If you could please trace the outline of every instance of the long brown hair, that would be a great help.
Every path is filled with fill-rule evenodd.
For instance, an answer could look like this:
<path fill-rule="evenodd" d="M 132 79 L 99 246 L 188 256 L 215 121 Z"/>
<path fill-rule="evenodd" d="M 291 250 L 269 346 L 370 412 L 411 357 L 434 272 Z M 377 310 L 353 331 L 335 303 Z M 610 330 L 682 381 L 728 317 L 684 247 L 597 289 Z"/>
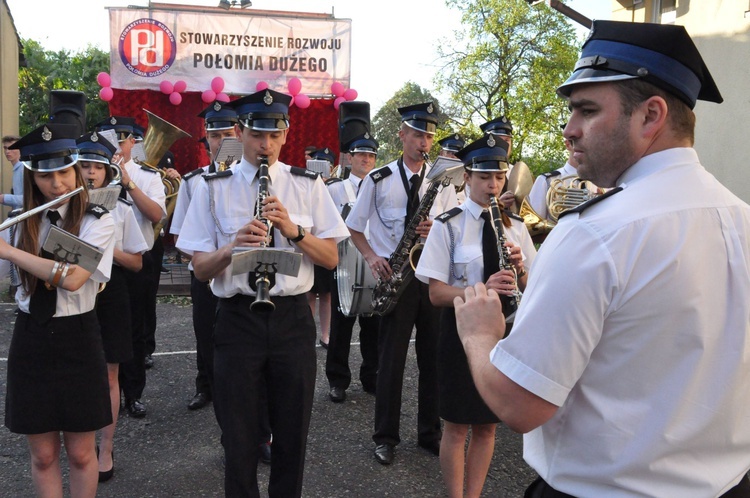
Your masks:
<path fill-rule="evenodd" d="M 81 223 L 88 205 L 88 193 L 85 188 L 81 193 L 71 198 L 68 202 L 68 209 L 63 220 L 63 230 L 77 236 L 80 231 Z M 18 247 L 28 253 L 41 256 L 40 230 L 42 213 L 39 213 L 24 220 Z M 34 180 L 35 173 L 25 167 L 24 176 L 24 211 L 30 210 L 47 202 Z M 38 278 L 34 275 L 19 267 L 19 275 L 22 284 L 27 294 L 32 295 L 36 287 Z M 76 176 L 76 188 L 85 184 L 80 167 L 77 163 L 72 166 L 75 170 Z"/>

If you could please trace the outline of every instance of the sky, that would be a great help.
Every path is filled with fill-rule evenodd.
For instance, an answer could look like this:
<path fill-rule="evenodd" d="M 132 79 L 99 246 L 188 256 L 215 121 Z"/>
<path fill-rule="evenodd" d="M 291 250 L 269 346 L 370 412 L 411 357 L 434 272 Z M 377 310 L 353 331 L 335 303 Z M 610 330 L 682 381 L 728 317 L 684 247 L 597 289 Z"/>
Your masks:
<path fill-rule="evenodd" d="M 352 74 L 350 87 L 358 91 L 358 99 L 370 102 L 373 114 L 406 83 L 411 81 L 430 91 L 434 88 L 433 78 L 438 68 L 437 47 L 441 40 L 451 39 L 454 31 L 462 29 L 457 11 L 449 9 L 442 0 L 253 0 L 251 9 L 333 13 L 336 18 L 352 19 Z M 148 0 L 6 0 L 20 38 L 29 38 L 39 42 L 47 50 L 67 49 L 73 51 L 85 49 L 89 44 L 108 51 L 109 37 L 109 19 L 106 7 L 124 7 L 130 5 L 148 6 Z M 592 19 L 609 19 L 611 11 L 611 0 L 570 0 L 565 4 Z M 218 0 L 160 0 L 152 3 L 167 3 L 212 6 L 218 5 Z"/>

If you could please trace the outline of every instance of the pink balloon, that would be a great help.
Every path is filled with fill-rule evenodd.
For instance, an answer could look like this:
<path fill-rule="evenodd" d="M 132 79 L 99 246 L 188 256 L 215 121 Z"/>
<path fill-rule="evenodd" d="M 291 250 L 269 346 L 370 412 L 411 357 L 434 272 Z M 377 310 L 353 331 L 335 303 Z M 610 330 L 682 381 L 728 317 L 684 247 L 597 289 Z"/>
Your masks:
<path fill-rule="evenodd" d="M 346 99 L 342 96 L 335 98 L 334 104 L 333 104 L 335 109 L 338 110 L 341 103 L 346 101 Z"/>
<path fill-rule="evenodd" d="M 99 94 L 99 96 L 102 101 L 109 102 L 113 97 L 113 91 L 111 87 L 107 86 L 100 89 Z"/>
<path fill-rule="evenodd" d="M 261 81 L 256 84 L 256 91 L 260 91 L 264 90 L 268 88 L 268 83 L 264 81 Z"/>
<path fill-rule="evenodd" d="M 294 97 L 293 101 L 300 109 L 304 109 L 309 107 L 311 102 L 310 98 L 307 95 L 303 94 L 299 94 Z"/>
<path fill-rule="evenodd" d="M 344 95 L 345 89 L 342 83 L 338 82 L 336 82 L 331 85 L 331 93 L 337 97 L 341 97 Z"/>
<path fill-rule="evenodd" d="M 212 90 L 207 90 L 203 92 L 202 93 L 201 98 L 203 102 L 207 104 L 212 102 L 217 99 L 216 98 L 216 93 Z"/>
<path fill-rule="evenodd" d="M 97 81 L 100 86 L 105 87 L 109 87 L 111 84 L 111 78 L 109 74 L 105 72 L 100 72 L 97 76 Z"/>
<path fill-rule="evenodd" d="M 175 82 L 173 90 L 175 92 L 182 93 L 186 91 L 187 87 L 187 83 L 183 80 L 178 80 L 180 81 Z"/>
<path fill-rule="evenodd" d="M 288 107 L 290 108 L 295 106 L 295 103 L 294 96 L 292 96 L 292 100 L 290 102 Z"/>
<path fill-rule="evenodd" d="M 170 82 L 166 80 L 165 80 L 160 83 L 159 87 L 161 92 L 168 95 L 172 93 L 174 90 L 174 85 Z"/>
<path fill-rule="evenodd" d="M 182 98 L 181 94 L 177 92 L 172 92 L 169 97 L 170 103 L 171 103 L 176 106 L 180 104 L 182 102 Z"/>
<path fill-rule="evenodd" d="M 355 90 L 350 88 L 345 91 L 343 95 L 346 100 L 348 101 L 352 101 L 356 99 L 359 93 Z"/>
<path fill-rule="evenodd" d="M 218 100 L 222 102 L 229 102 L 230 100 L 229 96 L 223 92 L 216 95 L 216 100 Z"/>
<path fill-rule="evenodd" d="M 288 89 L 291 95 L 294 96 L 298 95 L 300 93 L 302 86 L 302 84 L 299 78 L 294 77 L 289 80 L 288 85 Z"/>
<path fill-rule="evenodd" d="M 225 83 L 222 77 L 216 76 L 218 77 L 213 78 L 211 82 L 211 89 L 217 94 L 222 92 L 224 88 L 225 84 Z"/>

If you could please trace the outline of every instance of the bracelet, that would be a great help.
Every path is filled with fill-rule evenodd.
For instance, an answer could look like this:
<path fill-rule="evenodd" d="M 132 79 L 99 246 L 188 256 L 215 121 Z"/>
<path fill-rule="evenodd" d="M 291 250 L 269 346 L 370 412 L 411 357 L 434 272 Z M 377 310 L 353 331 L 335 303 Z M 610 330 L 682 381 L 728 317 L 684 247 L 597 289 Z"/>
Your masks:
<path fill-rule="evenodd" d="M 527 272 L 524 267 L 520 273 L 517 273 L 517 278 L 521 278 L 527 275 Z"/>
<path fill-rule="evenodd" d="M 65 280 L 68 274 L 70 268 L 70 264 L 66 262 L 67 263 L 64 263 L 62 272 L 58 285 L 60 287 L 62 287 Z"/>
<path fill-rule="evenodd" d="M 50 283 L 51 287 L 57 287 L 61 278 L 64 266 L 63 264 L 58 263 L 58 264 L 54 277 Z"/>
<path fill-rule="evenodd" d="M 48 278 L 46 280 L 47 282 L 51 282 L 54 278 L 54 277 L 60 266 L 60 262 L 54 260 L 54 264 L 52 268 Z"/>

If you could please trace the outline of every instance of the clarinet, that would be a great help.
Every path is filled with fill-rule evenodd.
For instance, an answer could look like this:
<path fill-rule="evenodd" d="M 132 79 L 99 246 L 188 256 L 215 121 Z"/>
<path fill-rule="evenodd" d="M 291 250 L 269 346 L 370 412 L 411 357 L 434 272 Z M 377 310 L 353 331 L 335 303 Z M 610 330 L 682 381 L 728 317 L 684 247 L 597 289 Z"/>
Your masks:
<path fill-rule="evenodd" d="M 249 282 L 251 286 L 256 293 L 256 298 L 250 306 L 251 311 L 260 312 L 267 312 L 272 311 L 276 308 L 270 297 L 270 289 L 275 283 L 275 273 L 269 270 L 268 265 L 260 265 L 249 276 Z M 257 220 L 261 221 L 267 229 L 267 234 L 270 236 L 273 225 L 271 221 L 262 215 L 262 210 L 265 199 L 269 196 L 269 192 L 268 188 L 270 179 L 269 174 L 268 156 L 258 156 L 259 166 L 258 179 L 259 183 L 254 216 Z M 263 248 L 267 247 L 267 242 L 264 240 L 259 246 Z"/>
<path fill-rule="evenodd" d="M 497 198 L 494 196 L 490 196 L 489 203 L 490 214 L 493 222 L 493 226 L 497 239 L 497 246 L 499 254 L 500 270 L 509 270 L 516 274 L 515 268 L 512 264 L 510 258 L 511 255 L 510 248 L 506 246 L 507 239 L 505 233 L 502 217 Z M 516 287 L 512 295 L 499 295 L 502 305 L 503 313 L 506 317 L 506 321 L 514 315 L 520 302 L 521 295 L 516 282 Z"/>

